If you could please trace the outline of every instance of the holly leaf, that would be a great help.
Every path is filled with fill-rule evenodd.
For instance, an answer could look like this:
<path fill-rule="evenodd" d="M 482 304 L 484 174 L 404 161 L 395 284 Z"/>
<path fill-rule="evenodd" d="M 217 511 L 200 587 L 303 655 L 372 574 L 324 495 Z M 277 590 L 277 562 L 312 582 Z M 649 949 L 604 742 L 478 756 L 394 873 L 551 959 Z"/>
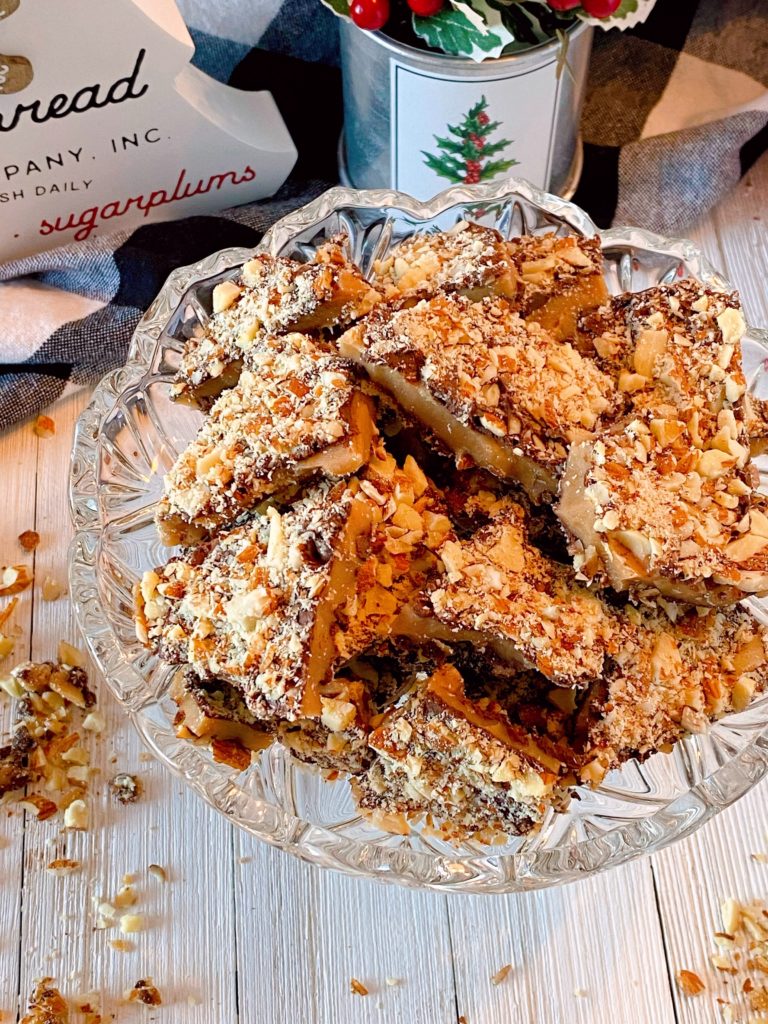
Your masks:
<path fill-rule="evenodd" d="M 485 0 L 450 0 L 451 5 L 457 10 L 463 11 L 471 22 L 483 33 L 490 33 L 501 41 L 503 49 L 474 58 L 480 60 L 498 56 L 502 51 L 515 42 L 516 36 L 506 27 L 503 12 Z M 469 116 L 474 116 L 472 111 Z"/>
<path fill-rule="evenodd" d="M 422 154 L 425 158 L 425 164 L 439 176 L 445 178 L 454 183 L 462 182 L 465 172 L 463 164 L 453 158 L 446 156 L 439 158 L 422 150 Z"/>
<path fill-rule="evenodd" d="M 462 9 L 446 7 L 436 14 L 429 17 L 413 16 L 413 28 L 416 35 L 434 49 L 440 50 L 449 55 L 465 56 L 479 62 L 485 59 L 498 56 L 506 45 L 501 38 L 485 26 L 481 27 L 469 19 L 462 3 Z"/>
<path fill-rule="evenodd" d="M 349 5 L 348 0 L 321 0 L 321 2 L 338 16 L 345 17 L 349 17 Z"/>
<path fill-rule="evenodd" d="M 507 160 L 489 161 L 483 168 L 480 175 L 481 180 L 489 180 L 501 173 L 505 172 L 518 164 L 518 160 L 511 159 Z"/>

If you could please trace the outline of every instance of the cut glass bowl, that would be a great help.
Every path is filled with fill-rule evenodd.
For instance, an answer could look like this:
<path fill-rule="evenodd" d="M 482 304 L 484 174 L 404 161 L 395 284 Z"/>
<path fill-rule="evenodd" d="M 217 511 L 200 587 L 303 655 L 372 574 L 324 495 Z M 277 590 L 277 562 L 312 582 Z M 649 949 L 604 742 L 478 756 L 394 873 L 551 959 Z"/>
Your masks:
<path fill-rule="evenodd" d="M 148 653 L 136 639 L 132 619 L 132 587 L 143 571 L 165 561 L 170 553 L 158 543 L 152 510 L 162 491 L 162 476 L 194 433 L 201 414 L 169 400 L 169 388 L 184 342 L 209 316 L 212 286 L 231 275 L 255 250 L 307 259 L 321 240 L 342 230 L 349 236 L 353 257 L 366 270 L 398 240 L 417 230 L 445 229 L 464 217 L 498 228 L 505 236 L 544 231 L 598 233 L 588 216 L 569 202 L 538 191 L 520 179 L 448 190 L 425 204 L 393 191 L 355 191 L 337 187 L 276 223 L 256 250 L 228 249 L 172 273 L 135 332 L 126 365 L 103 378 L 76 427 L 71 468 L 71 509 L 76 531 L 70 558 L 71 593 L 84 637 L 108 685 L 154 754 L 222 815 L 258 837 L 311 862 L 355 874 L 417 887 L 484 893 L 536 889 L 577 879 L 662 847 L 689 834 L 756 784 L 768 770 L 768 695 L 757 699 L 745 712 L 722 719 L 704 735 L 688 736 L 674 750 L 610 773 L 598 790 L 580 789 L 567 814 L 550 814 L 538 834 L 491 847 L 469 842 L 457 848 L 416 829 L 409 837 L 379 832 L 356 814 L 346 780 L 327 783 L 318 772 L 293 762 L 282 747 L 273 744 L 243 775 L 213 761 L 209 749 L 175 737 L 169 688 L 175 670 Z M 690 241 L 663 238 L 632 227 L 601 232 L 610 291 L 635 291 L 688 274 L 722 289 L 730 286 Z M 768 397 L 768 334 L 750 328 L 743 345 L 750 391 Z M 751 599 L 752 612 L 768 622 L 768 603 Z"/>

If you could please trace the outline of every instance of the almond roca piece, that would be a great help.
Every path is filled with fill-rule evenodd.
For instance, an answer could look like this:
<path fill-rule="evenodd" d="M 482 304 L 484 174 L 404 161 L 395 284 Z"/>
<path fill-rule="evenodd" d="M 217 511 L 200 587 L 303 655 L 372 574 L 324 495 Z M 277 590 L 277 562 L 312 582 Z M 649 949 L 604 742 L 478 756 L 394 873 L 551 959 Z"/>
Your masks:
<path fill-rule="evenodd" d="M 620 390 L 630 397 L 631 413 L 607 434 L 572 445 L 562 478 L 556 512 L 571 539 L 575 565 L 584 578 L 609 584 L 616 590 L 655 590 L 667 598 L 705 605 L 733 603 L 750 594 L 768 594 L 768 525 L 762 497 L 756 492 L 757 474 L 750 461 L 749 427 L 754 414 L 744 401 L 745 383 L 741 363 L 740 341 L 745 327 L 736 296 L 714 292 L 690 280 L 620 299 L 596 315 L 603 330 L 594 343 L 603 365 L 613 368 Z"/>
<path fill-rule="evenodd" d="M 191 444 L 179 457 L 165 478 L 165 494 L 156 511 L 156 521 L 161 539 L 168 545 L 196 543 L 218 527 L 227 526 L 269 496 L 293 489 L 312 475 L 338 479 L 358 471 L 367 461 L 376 429 L 370 402 L 360 391 L 347 363 L 322 349 L 309 336 L 296 333 L 268 339 L 251 353 L 237 385 L 225 392 L 215 403 Z"/>
<path fill-rule="evenodd" d="M 426 300 L 404 310 L 381 305 L 364 321 L 347 331 L 339 340 L 339 351 L 360 364 L 372 380 L 393 396 L 406 413 L 422 422 L 456 457 L 458 466 L 467 458 L 503 479 L 519 482 L 534 501 L 557 492 L 557 476 L 571 442 L 595 435 L 619 407 L 619 396 L 610 378 L 568 343 L 555 341 L 537 324 L 527 324 L 504 299 L 487 299 L 474 303 L 465 297 L 448 295 Z"/>
<path fill-rule="evenodd" d="M 202 680 L 221 679 L 240 688 L 251 711 L 261 717 L 316 717 L 322 713 L 321 684 L 329 681 L 336 663 L 354 656 L 388 635 L 403 606 L 413 599 L 439 564 L 435 552 L 450 533 L 450 522 L 440 510 L 434 493 L 412 459 L 401 469 L 380 447 L 362 479 L 316 485 L 282 514 L 274 507 L 170 560 L 165 566 L 145 573 L 135 591 L 137 633 L 142 642 L 171 664 L 189 664 Z"/>
<path fill-rule="evenodd" d="M 585 732 L 583 752 L 594 755 L 590 775 L 597 782 L 608 769 L 617 767 L 634 757 L 643 759 L 660 750 L 667 750 L 686 734 L 705 732 L 710 722 L 732 712 L 744 711 L 755 694 L 764 692 L 768 683 L 768 631 L 746 608 L 684 609 L 673 624 L 664 611 L 627 607 L 622 616 L 626 627 L 622 644 L 614 654 L 605 679 L 594 686 L 579 728 Z"/>
<path fill-rule="evenodd" d="M 574 570 L 546 557 L 528 542 L 524 509 L 510 501 L 491 521 L 466 541 L 447 540 L 438 552 L 446 568 L 429 597 L 436 617 L 451 629 L 482 644 L 489 644 L 500 658 L 537 669 L 551 681 L 564 686 L 586 685 L 602 674 L 607 656 L 614 651 L 620 635 L 614 615 L 598 596 L 576 581 Z"/>
<path fill-rule="evenodd" d="M 431 297 L 439 292 L 456 292 L 474 300 L 490 295 L 500 295 L 514 301 L 519 291 L 519 277 L 508 246 L 498 231 L 462 221 L 446 232 L 414 235 L 399 243 L 383 258 L 374 263 L 373 284 L 382 292 L 387 300 Z"/>
<path fill-rule="evenodd" d="M 487 296 L 503 296 L 523 315 L 537 321 L 559 340 L 571 340 L 578 336 L 577 324 L 579 316 L 601 305 L 609 298 L 602 274 L 603 262 L 599 239 L 549 234 L 513 238 L 507 242 L 496 230 L 460 221 L 450 231 L 415 235 L 399 243 L 383 258 L 374 263 L 373 283 L 388 299 L 409 300 L 432 297 L 440 292 L 455 292 L 475 301 Z"/>
<path fill-rule="evenodd" d="M 499 705 L 486 699 L 474 703 L 465 696 L 464 681 L 456 668 L 447 664 L 427 679 L 417 680 L 412 689 L 370 734 L 369 744 L 377 756 L 366 773 L 353 779 L 352 788 L 358 808 L 377 826 L 391 832 L 408 833 L 411 821 L 430 814 L 443 837 L 459 842 L 482 834 L 488 839 L 497 834 L 522 835 L 539 828 L 549 806 L 568 804 L 568 790 L 558 784 L 565 766 L 520 726 L 513 724 Z"/>
<path fill-rule="evenodd" d="M 236 280 L 220 282 L 213 290 L 213 314 L 200 336 L 192 338 L 186 343 L 172 393 L 179 400 L 207 408 L 211 400 L 239 380 L 245 354 L 268 335 L 330 329 L 348 324 L 368 312 L 382 298 L 346 257 L 342 239 L 333 238 L 319 248 L 311 262 L 302 263 L 288 258 L 259 254 L 247 262 Z"/>
<path fill-rule="evenodd" d="M 260 717 L 295 717 L 320 714 L 319 686 L 331 677 L 334 659 L 333 628 L 335 612 L 353 588 L 358 559 L 358 543 L 367 543 L 373 524 L 372 506 L 356 486 L 326 483 L 317 486 L 282 515 L 274 508 L 173 559 L 157 571 L 146 572 L 136 590 L 138 636 L 170 664 L 189 664 L 202 680 L 221 679 L 240 688 L 250 709 Z"/>

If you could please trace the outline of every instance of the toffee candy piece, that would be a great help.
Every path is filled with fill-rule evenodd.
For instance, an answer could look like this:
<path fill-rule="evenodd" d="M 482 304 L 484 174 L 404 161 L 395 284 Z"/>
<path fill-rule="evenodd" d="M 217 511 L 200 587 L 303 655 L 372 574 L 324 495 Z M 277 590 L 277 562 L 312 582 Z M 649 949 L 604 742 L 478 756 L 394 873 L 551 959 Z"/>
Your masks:
<path fill-rule="evenodd" d="M 361 680 L 336 678 L 322 686 L 320 692 L 321 712 L 319 718 L 280 723 L 277 730 L 277 739 L 299 760 L 325 770 L 359 774 L 368 766 L 374 754 L 367 744 L 370 731 L 370 711 L 367 686 Z"/>
<path fill-rule="evenodd" d="M 429 813 L 436 820 L 444 837 L 459 842 L 480 833 L 487 839 L 495 834 L 522 835 L 538 828 L 549 805 L 567 803 L 567 792 L 557 784 L 565 766 L 519 725 L 514 725 L 498 704 L 487 700 L 472 702 L 465 695 L 463 678 L 453 666 L 445 665 L 425 681 L 418 681 L 402 703 L 388 713 L 368 741 L 377 756 L 366 774 L 353 780 L 353 792 L 360 810 L 378 827 L 406 834 L 409 820 Z"/>
<path fill-rule="evenodd" d="M 560 686 L 584 686 L 602 674 L 607 658 L 614 650 L 621 634 L 614 617 L 599 597 L 577 582 L 573 570 L 546 557 L 528 541 L 524 509 L 508 500 L 491 522 L 466 541 L 447 540 L 438 551 L 445 566 L 445 574 L 438 578 L 429 598 L 436 617 L 459 636 L 490 646 L 503 659 L 535 668 Z"/>
<path fill-rule="evenodd" d="M 619 395 L 610 379 L 590 360 L 584 358 L 568 343 L 555 341 L 538 324 L 526 324 L 505 300 L 496 298 L 474 303 L 462 296 L 441 295 L 404 310 L 381 306 L 339 339 L 340 352 L 361 364 L 372 380 L 393 395 L 406 412 L 420 421 L 454 453 L 459 463 L 468 458 L 497 476 L 519 482 L 534 500 L 556 491 L 557 473 L 565 460 L 568 443 L 594 435 L 619 406 Z"/>
<path fill-rule="evenodd" d="M 450 532 L 450 523 L 439 510 L 425 478 L 412 459 L 402 470 L 380 447 L 361 479 L 333 485 L 328 482 L 313 487 L 282 515 L 274 508 L 173 559 L 159 569 L 145 573 L 136 590 L 136 622 L 138 637 L 167 662 L 190 665 L 203 680 L 222 679 L 240 688 L 251 711 L 260 717 L 318 717 L 322 714 L 321 685 L 329 681 L 338 662 L 360 653 L 380 638 L 388 636 L 403 606 L 413 599 L 437 564 L 436 550 Z"/>
<path fill-rule="evenodd" d="M 257 718 L 246 705 L 240 692 L 232 685 L 222 680 L 203 681 L 190 670 L 177 674 L 171 689 L 171 695 L 179 710 L 174 721 L 178 737 L 214 741 L 237 742 L 247 750 L 256 751 L 263 749 L 272 742 L 274 728 L 272 722 Z"/>
<path fill-rule="evenodd" d="M 157 571 L 145 573 L 136 591 L 138 636 L 167 662 L 190 665 L 202 679 L 222 679 L 239 687 L 252 711 L 263 718 L 277 715 L 293 718 L 320 713 L 319 686 L 330 677 L 334 659 L 333 629 L 334 613 L 354 583 L 358 543 L 371 535 L 372 509 L 356 487 L 326 483 L 317 486 L 282 515 L 275 508 L 170 561 Z"/>
<path fill-rule="evenodd" d="M 712 291 L 690 280 L 616 300 L 593 316 L 595 349 L 602 364 L 616 377 L 619 389 L 628 396 L 632 412 L 610 432 L 572 445 L 560 484 L 560 499 L 556 511 L 569 536 L 575 566 L 586 579 L 609 583 L 616 590 L 654 590 L 669 598 L 705 605 L 734 603 L 749 594 L 768 594 L 768 522 L 750 458 L 750 430 L 756 431 L 756 409 L 744 402 L 745 383 L 741 363 L 740 343 L 745 324 L 735 295 Z"/>
<path fill-rule="evenodd" d="M 173 389 L 176 398 L 204 407 L 225 389 L 235 384 L 241 372 L 245 355 L 270 335 L 328 329 L 345 325 L 369 312 L 380 296 L 346 257 L 340 239 L 331 239 L 318 249 L 313 260 L 303 264 L 288 258 L 260 254 L 244 265 L 238 279 L 220 283 L 213 291 L 213 315 L 200 336 L 190 339 L 185 348 Z"/>
<path fill-rule="evenodd" d="M 213 530 L 231 523 L 269 496 L 294 489 L 310 476 L 343 477 L 358 471 L 368 458 L 375 429 L 370 401 L 359 391 L 347 363 L 325 351 L 306 335 L 296 333 L 265 339 L 250 356 L 238 383 L 217 400 L 194 440 L 180 456 L 165 478 L 165 494 L 155 514 L 161 539 L 168 545 L 196 543 Z"/>
<path fill-rule="evenodd" d="M 502 295 L 513 300 L 518 292 L 518 274 L 502 236 L 496 230 L 465 222 L 460 222 L 448 231 L 431 234 L 417 234 L 399 243 L 387 255 L 374 264 L 373 283 L 389 298 L 429 297 L 440 291 L 457 292 L 473 299 L 489 295 Z"/>

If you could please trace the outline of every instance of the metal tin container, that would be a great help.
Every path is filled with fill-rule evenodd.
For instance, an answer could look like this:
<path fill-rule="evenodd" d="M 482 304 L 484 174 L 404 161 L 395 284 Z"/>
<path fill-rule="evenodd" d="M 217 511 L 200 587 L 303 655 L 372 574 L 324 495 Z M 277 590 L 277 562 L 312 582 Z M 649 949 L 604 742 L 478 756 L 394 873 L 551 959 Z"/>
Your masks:
<path fill-rule="evenodd" d="M 530 180 L 534 185 L 567 198 L 573 194 L 580 174 L 582 158 L 579 121 L 585 90 L 593 29 L 579 22 L 569 31 L 568 68 L 558 72 L 559 41 L 553 41 L 513 55 L 481 62 L 419 50 L 396 41 L 379 32 L 365 32 L 344 18 L 340 24 L 345 118 L 340 153 L 341 181 L 357 188 L 394 188 L 425 200 L 453 183 L 492 179 L 507 173 Z M 468 124 L 476 124 L 478 104 L 494 131 L 482 142 L 494 145 L 493 162 L 502 165 L 495 171 L 490 160 L 477 160 L 475 166 L 462 167 L 450 143 L 463 140 Z"/>

